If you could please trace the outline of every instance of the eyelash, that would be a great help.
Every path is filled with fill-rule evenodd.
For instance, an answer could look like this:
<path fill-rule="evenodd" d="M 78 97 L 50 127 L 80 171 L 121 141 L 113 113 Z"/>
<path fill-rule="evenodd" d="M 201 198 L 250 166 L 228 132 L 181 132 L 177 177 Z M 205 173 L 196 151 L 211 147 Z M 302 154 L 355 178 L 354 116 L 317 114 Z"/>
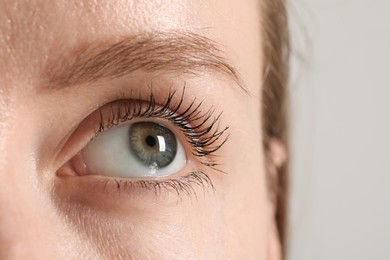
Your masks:
<path fill-rule="evenodd" d="M 178 102 L 173 102 L 178 91 L 170 91 L 161 105 L 157 104 L 153 91 L 151 91 L 147 101 L 143 101 L 141 97 L 137 100 L 124 99 L 117 101 L 110 106 L 110 111 L 108 115 L 103 113 L 103 107 L 99 106 L 100 120 L 99 127 L 95 134 L 95 137 L 105 131 L 122 123 L 130 121 L 137 118 L 156 118 L 165 119 L 180 129 L 186 140 L 190 145 L 192 150 L 192 154 L 200 159 L 200 163 L 208 168 L 221 172 L 223 172 L 217 168 L 220 164 L 216 160 L 218 156 L 216 152 L 225 144 L 229 137 L 228 131 L 229 127 L 220 128 L 220 121 L 222 112 L 214 117 L 215 110 L 212 106 L 205 112 L 200 111 L 204 102 L 196 103 L 195 97 L 184 110 L 183 106 L 185 94 L 185 86 L 184 86 Z M 183 194 L 196 196 L 194 186 L 199 186 L 205 188 L 210 188 L 215 191 L 214 186 L 208 174 L 203 170 L 193 171 L 188 174 L 176 179 L 160 180 L 131 180 L 108 178 L 110 179 L 103 180 L 106 184 L 114 180 L 118 190 L 130 188 L 143 188 L 153 190 L 157 196 L 162 190 L 172 190 L 179 195 Z"/>
<path fill-rule="evenodd" d="M 197 198 L 197 193 L 194 186 L 202 187 L 206 190 L 210 190 L 215 192 L 215 188 L 208 174 L 203 171 L 193 171 L 177 179 L 170 179 L 161 181 L 155 180 L 145 180 L 131 181 L 123 179 L 110 178 L 106 178 L 101 181 L 105 189 L 109 186 L 116 188 L 119 192 L 122 190 L 126 190 L 133 191 L 139 188 L 151 190 L 155 196 L 159 196 L 163 191 L 173 191 L 177 195 L 179 199 L 182 199 L 182 195 L 184 194 L 188 196 Z"/>

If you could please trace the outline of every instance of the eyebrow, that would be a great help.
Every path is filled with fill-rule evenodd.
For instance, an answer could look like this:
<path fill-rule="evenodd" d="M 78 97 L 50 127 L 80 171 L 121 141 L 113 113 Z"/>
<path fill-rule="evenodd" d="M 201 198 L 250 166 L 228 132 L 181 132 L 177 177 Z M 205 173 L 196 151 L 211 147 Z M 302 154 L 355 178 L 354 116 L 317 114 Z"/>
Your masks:
<path fill-rule="evenodd" d="M 143 34 L 127 37 L 115 42 L 109 41 L 97 42 L 79 47 L 61 57 L 56 58 L 54 62 L 47 67 L 48 82 L 47 87 L 56 89 L 85 83 L 89 83 L 104 79 L 113 79 L 138 71 L 152 72 L 185 73 L 196 75 L 207 70 L 222 74 L 235 82 L 242 89 L 246 92 L 242 79 L 236 69 L 228 63 L 217 43 L 204 36 L 192 33 L 169 32 L 167 33 L 157 33 Z"/>

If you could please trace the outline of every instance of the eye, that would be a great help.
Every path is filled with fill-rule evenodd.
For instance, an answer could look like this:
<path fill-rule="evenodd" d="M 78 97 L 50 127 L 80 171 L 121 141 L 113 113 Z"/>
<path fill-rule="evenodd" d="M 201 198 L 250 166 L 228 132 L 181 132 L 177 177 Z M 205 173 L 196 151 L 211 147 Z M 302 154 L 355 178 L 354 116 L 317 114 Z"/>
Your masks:
<path fill-rule="evenodd" d="M 139 122 L 131 123 L 112 128 L 100 134 L 89 143 L 81 152 L 81 156 L 86 168 L 86 173 L 92 175 L 101 175 L 113 177 L 136 178 L 148 178 L 169 176 L 176 173 L 182 169 L 186 163 L 186 156 L 183 146 L 175 135 L 169 128 L 162 124 L 149 121 L 143 121 Z"/>
<path fill-rule="evenodd" d="M 184 87 L 180 95 L 175 90 L 165 95 L 156 96 L 152 90 L 149 96 L 139 95 L 138 99 L 118 97 L 112 101 L 102 105 L 83 120 L 70 136 L 63 149 L 63 156 L 68 158 L 56 173 L 61 181 L 72 181 L 77 185 L 90 185 L 106 190 L 117 190 L 123 187 L 127 191 L 151 190 L 155 194 L 159 194 L 162 190 L 173 191 L 180 196 L 180 191 L 188 195 L 195 194 L 195 187 L 214 188 L 210 175 L 224 172 L 219 169 L 221 157 L 217 152 L 228 140 L 228 126 L 221 126 L 221 120 L 222 110 L 218 114 L 213 106 L 204 109 L 204 101 L 198 102 L 193 96 L 186 97 Z M 91 178 L 68 178 L 78 176 L 90 176 Z"/>

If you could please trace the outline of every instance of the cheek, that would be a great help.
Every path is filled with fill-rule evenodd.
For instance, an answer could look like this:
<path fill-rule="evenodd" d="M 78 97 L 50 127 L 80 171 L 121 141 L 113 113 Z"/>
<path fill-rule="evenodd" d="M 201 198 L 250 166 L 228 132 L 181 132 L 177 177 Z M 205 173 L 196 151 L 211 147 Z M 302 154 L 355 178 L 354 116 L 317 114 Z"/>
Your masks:
<path fill-rule="evenodd" d="M 237 250 L 233 255 L 239 255 L 240 252 L 248 252 L 248 256 L 259 255 L 258 259 L 265 259 L 266 245 L 268 228 L 269 205 L 266 186 L 266 174 L 264 164 L 264 156 L 262 144 L 261 120 L 259 103 L 253 99 L 249 99 L 244 101 L 236 99 L 237 104 L 232 105 L 235 111 L 232 111 L 230 120 L 234 123 L 234 129 L 232 129 L 230 141 L 227 145 L 227 159 L 226 170 L 228 173 L 226 187 L 224 187 L 224 200 L 226 211 L 226 225 L 229 229 L 231 233 L 227 235 L 230 244 Z"/>
<path fill-rule="evenodd" d="M 228 230 L 225 207 L 221 202 L 222 198 L 218 195 L 206 194 L 192 199 L 185 199 L 174 205 L 156 204 L 151 211 L 133 209 L 124 205 L 116 210 L 92 209 L 76 203 L 59 205 L 62 213 L 66 215 L 69 222 L 69 230 L 73 230 L 76 236 L 84 237 L 83 245 L 87 244 L 105 258 L 142 259 L 146 256 L 150 259 L 193 259 L 195 255 L 197 259 L 225 259 L 229 254 Z"/>

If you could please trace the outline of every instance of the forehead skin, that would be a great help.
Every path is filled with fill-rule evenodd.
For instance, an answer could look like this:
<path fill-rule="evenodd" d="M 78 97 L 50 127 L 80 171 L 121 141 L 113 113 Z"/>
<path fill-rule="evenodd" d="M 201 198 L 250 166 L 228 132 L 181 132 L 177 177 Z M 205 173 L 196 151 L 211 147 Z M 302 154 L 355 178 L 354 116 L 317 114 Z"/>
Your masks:
<path fill-rule="evenodd" d="M 2 18 L 0 41 L 1 46 L 0 53 L 1 64 L 2 80 L 9 79 L 16 79 L 30 83 L 37 81 L 36 77 L 43 68 L 53 54 L 65 51 L 79 44 L 101 39 L 113 39 L 145 32 L 180 30 L 192 32 L 209 37 L 224 46 L 227 55 L 242 74 L 247 81 L 253 79 L 244 74 L 259 75 L 260 49 L 260 32 L 257 0 L 248 0 L 244 3 L 231 0 L 207 1 L 127 1 L 121 0 L 116 2 L 108 1 L 1 1 L 0 6 L 0 14 Z M 253 86 L 252 82 L 247 82 L 248 86 Z"/>
<path fill-rule="evenodd" d="M 266 259 L 271 210 L 267 200 L 262 150 L 260 108 L 261 66 L 261 44 L 258 0 L 237 1 L 231 0 L 182 0 L 54 1 L 6 1 L 0 1 L 0 235 L 0 257 L 65 258 L 111 258 L 131 256 L 135 259 L 189 259 Z M 192 33 L 206 37 L 218 44 L 226 61 L 237 70 L 248 93 L 236 91 L 237 83 L 222 79 L 213 73 L 191 77 L 189 81 L 200 88 L 188 89 L 191 95 L 205 97 L 206 101 L 224 113 L 225 123 L 230 126 L 231 136 L 223 151 L 223 157 L 227 159 L 222 169 L 230 173 L 217 178 L 215 194 L 210 194 L 165 207 L 155 205 L 159 210 L 149 209 L 148 214 L 142 211 L 110 212 L 110 205 L 104 205 L 109 213 L 103 217 L 92 211 L 84 210 L 79 204 L 80 212 L 86 212 L 87 218 L 77 217 L 53 206 L 53 199 L 45 191 L 51 189 L 50 177 L 39 177 L 57 171 L 61 165 L 47 163 L 62 139 L 73 129 L 68 127 L 81 110 L 88 116 L 88 111 L 112 92 L 114 87 L 103 88 L 99 91 L 67 90 L 45 94 L 39 94 L 42 83 L 48 80 L 47 67 L 76 48 L 100 42 L 120 40 L 124 37 L 157 32 L 177 32 Z M 71 229 L 60 215 L 74 224 Z M 186 74 L 179 79 L 188 81 Z"/>

